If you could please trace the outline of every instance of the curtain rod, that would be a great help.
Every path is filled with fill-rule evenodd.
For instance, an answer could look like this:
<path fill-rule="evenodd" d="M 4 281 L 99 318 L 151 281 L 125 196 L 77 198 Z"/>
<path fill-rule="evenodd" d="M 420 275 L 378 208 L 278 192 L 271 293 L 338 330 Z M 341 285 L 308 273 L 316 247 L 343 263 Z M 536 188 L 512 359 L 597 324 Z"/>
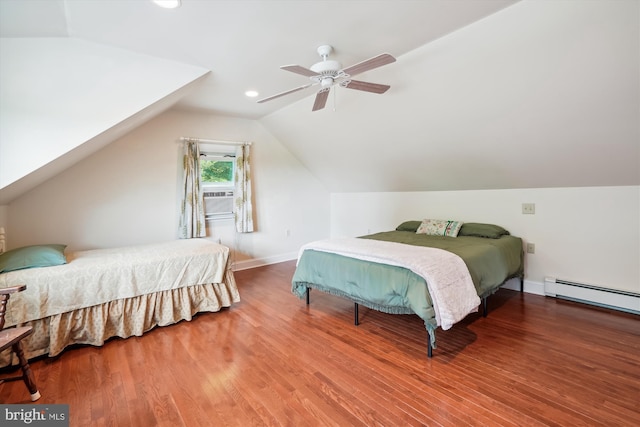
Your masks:
<path fill-rule="evenodd" d="M 217 140 L 205 139 L 189 137 L 181 137 L 179 142 L 188 141 L 193 141 L 199 143 L 207 143 L 225 145 L 232 145 L 236 146 L 249 145 L 253 144 L 250 142 L 241 142 L 233 141 Z"/>

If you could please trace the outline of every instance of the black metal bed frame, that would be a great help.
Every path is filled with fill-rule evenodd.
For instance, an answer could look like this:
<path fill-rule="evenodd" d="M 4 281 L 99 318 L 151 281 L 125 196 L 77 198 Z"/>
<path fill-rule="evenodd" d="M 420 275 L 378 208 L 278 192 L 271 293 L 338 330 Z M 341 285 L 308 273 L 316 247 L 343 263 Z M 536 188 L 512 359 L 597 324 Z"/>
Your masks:
<path fill-rule="evenodd" d="M 431 342 L 431 334 L 427 329 L 427 357 L 432 359 L 432 354 L 433 350 Z M 482 316 L 487 318 L 488 311 L 488 307 L 487 302 L 488 296 L 482 297 Z M 354 325 L 357 326 L 359 325 L 359 304 L 356 302 L 354 302 Z M 311 288 L 307 286 L 306 293 L 306 305 L 310 305 L 310 292 Z M 520 276 L 520 292 L 523 292 L 524 286 L 524 276 Z M 507 281 L 512 278 L 508 278 L 503 284 Z"/>

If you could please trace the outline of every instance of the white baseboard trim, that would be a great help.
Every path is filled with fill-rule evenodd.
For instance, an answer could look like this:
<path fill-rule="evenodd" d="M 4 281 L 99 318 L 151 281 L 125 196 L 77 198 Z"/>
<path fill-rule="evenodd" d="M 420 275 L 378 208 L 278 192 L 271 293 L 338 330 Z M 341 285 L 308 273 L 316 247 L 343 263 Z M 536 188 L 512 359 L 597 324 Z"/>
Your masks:
<path fill-rule="evenodd" d="M 259 267 L 263 266 L 297 259 L 298 252 L 290 252 L 292 253 L 283 254 L 275 256 L 264 258 L 259 258 L 234 262 L 232 265 L 232 271 L 238 271 L 253 268 Z"/>
<path fill-rule="evenodd" d="M 537 282 L 525 280 L 524 282 L 523 291 L 529 293 L 540 295 L 545 295 L 544 288 L 544 284 Z M 507 281 L 502 287 L 503 288 L 513 290 L 520 291 L 520 278 L 514 278 Z"/>

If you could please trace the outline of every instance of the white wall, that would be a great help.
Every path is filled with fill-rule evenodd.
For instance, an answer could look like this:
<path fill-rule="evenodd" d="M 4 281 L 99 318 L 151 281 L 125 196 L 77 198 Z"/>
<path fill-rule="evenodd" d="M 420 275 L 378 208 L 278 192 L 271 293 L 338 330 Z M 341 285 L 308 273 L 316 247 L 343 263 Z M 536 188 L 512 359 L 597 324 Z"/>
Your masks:
<path fill-rule="evenodd" d="M 536 254 L 526 254 L 525 286 L 541 287 L 545 276 L 640 293 L 640 186 L 625 186 L 619 187 L 551 188 L 541 189 L 379 193 L 335 193 L 331 195 L 331 237 L 354 236 L 393 229 L 403 221 L 429 218 L 491 223 L 501 225 L 526 242 L 535 243 Z M 522 203 L 535 203 L 535 215 L 522 215 Z"/>
<path fill-rule="evenodd" d="M 7 208 L 7 240 L 9 248 L 38 243 L 65 243 L 72 250 L 148 243 L 174 239 L 177 235 L 178 169 L 180 146 L 177 142 L 181 136 L 252 142 L 254 189 L 257 232 L 241 235 L 233 232 L 231 221 L 211 224 L 209 236 L 236 249 L 233 254 L 234 260 L 245 266 L 294 258 L 300 245 L 307 241 L 328 236 L 329 230 L 329 195 L 314 177 L 257 121 L 217 116 L 194 112 L 168 111 L 9 204 Z"/>

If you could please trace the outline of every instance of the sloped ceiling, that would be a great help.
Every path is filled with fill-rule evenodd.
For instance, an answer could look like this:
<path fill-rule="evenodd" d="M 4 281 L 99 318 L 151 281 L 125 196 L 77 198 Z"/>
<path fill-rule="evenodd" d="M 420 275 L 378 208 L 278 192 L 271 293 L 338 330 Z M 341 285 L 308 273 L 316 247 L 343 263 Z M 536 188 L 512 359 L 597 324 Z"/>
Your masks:
<path fill-rule="evenodd" d="M 191 82 L 199 81 L 195 90 L 157 93 L 167 109 L 174 101 L 177 108 L 202 110 L 217 114 L 258 119 L 332 191 L 400 191 L 640 184 L 639 125 L 639 6 L 636 0 L 576 2 L 554 2 L 494 0 L 357 1 L 182 1 L 181 9 L 161 10 L 148 1 L 106 2 L 50 0 L 1 0 L 0 5 L 0 36 L 5 37 L 65 37 L 167 61 L 210 73 Z M 261 105 L 243 95 L 246 89 L 257 89 L 263 97 L 304 84 L 304 77 L 277 69 L 280 65 L 296 63 L 307 67 L 318 61 L 316 46 L 327 43 L 335 46 L 335 58 L 347 66 L 386 51 L 397 57 L 397 62 L 358 76 L 360 80 L 391 84 L 391 90 L 383 95 L 335 89 L 324 110 L 312 113 L 313 93 L 304 91 Z M 126 113 L 118 125 L 93 135 L 104 145 L 131 127 L 160 110 L 135 113 L 124 106 L 127 96 L 109 105 Z M 34 170 L 31 177 L 48 168 L 54 173 L 67 165 L 52 156 L 46 166 Z M 29 187 L 23 184 L 9 193 L 0 187 L 0 205 Z M 105 76 L 92 69 L 93 79 L 102 82 Z M 87 151 L 76 147 L 75 162 Z M 63 126 L 74 126 L 79 122 L 68 119 Z M 0 139 L 0 152 L 7 143 Z"/>
<path fill-rule="evenodd" d="M 1 90 L 0 109 L 0 201 L 9 201 L 90 154 L 174 104 L 197 81 L 207 74 L 208 70 L 142 55 L 76 39 L 62 38 L 6 38 L 1 40 L 0 83 Z"/>
<path fill-rule="evenodd" d="M 259 104 L 243 95 L 246 89 L 257 89 L 265 96 L 300 85 L 301 76 L 278 70 L 280 65 L 298 61 L 306 66 L 318 61 L 316 46 L 330 42 L 346 67 L 386 50 L 398 56 L 512 4 L 516 0 L 384 1 L 214 1 L 183 0 L 180 9 L 165 10 L 148 1 L 1 0 L 0 5 L 0 33 L 4 45 L 0 51 L 2 96 L 0 154 L 0 204 L 4 204 L 175 103 L 181 108 L 203 110 L 211 113 L 251 118 L 261 117 L 310 94 L 300 93 L 265 104 Z M 155 87 L 155 94 L 142 102 L 144 97 Z M 87 130 L 88 123 L 101 124 Z M 188 91 L 198 81 L 197 90 Z"/>
<path fill-rule="evenodd" d="M 305 99 L 265 117 L 262 121 L 333 192 L 370 192 L 639 185 L 640 181 L 640 62 L 639 3 L 634 1 L 546 2 L 522 2 L 399 57 L 396 62 L 357 78 L 392 85 L 384 96 L 337 89 L 324 110 L 310 113 L 311 100 Z"/>
<path fill-rule="evenodd" d="M 346 67 L 383 52 L 399 56 L 516 3 L 519 0 L 341 0 L 318 0 L 302 1 L 280 0 L 181 0 L 181 7 L 169 10 L 157 7 L 149 0 L 124 1 L 52 0 L 1 0 L 0 5 L 0 37 L 72 37 L 200 67 L 212 70 L 198 90 L 179 102 L 180 107 L 246 118 L 259 118 L 312 93 L 301 93 L 269 103 L 259 104 L 243 94 L 248 89 L 256 89 L 264 97 L 307 83 L 305 78 L 279 69 L 282 65 L 295 63 L 308 67 L 320 60 L 316 50 L 319 45 L 330 44 L 335 48 L 334 57 Z"/>

